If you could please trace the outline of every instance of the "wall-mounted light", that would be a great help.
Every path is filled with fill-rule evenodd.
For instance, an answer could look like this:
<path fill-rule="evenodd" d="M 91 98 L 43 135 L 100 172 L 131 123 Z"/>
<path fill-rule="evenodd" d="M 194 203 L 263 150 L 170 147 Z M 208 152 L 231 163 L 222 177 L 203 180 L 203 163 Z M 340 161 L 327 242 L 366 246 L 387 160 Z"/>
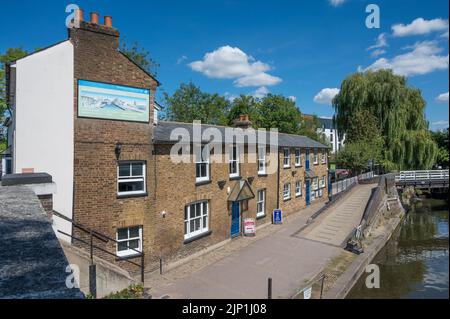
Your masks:
<path fill-rule="evenodd" d="M 122 144 L 119 142 L 117 142 L 115 148 L 115 153 L 117 160 L 119 160 L 122 149 Z"/>
<path fill-rule="evenodd" d="M 224 186 L 226 185 L 226 181 L 220 180 L 222 181 L 218 181 L 218 185 L 221 190 L 223 190 Z"/>

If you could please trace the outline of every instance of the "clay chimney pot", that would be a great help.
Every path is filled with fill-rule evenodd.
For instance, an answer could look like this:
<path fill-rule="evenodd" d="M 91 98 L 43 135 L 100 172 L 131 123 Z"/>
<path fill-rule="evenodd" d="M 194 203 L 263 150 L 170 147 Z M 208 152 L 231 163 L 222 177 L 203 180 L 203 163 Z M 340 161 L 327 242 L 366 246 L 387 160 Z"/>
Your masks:
<path fill-rule="evenodd" d="M 112 28 L 112 17 L 110 16 L 105 16 L 104 19 L 104 25 L 107 27 Z"/>
<path fill-rule="evenodd" d="M 98 13 L 92 12 L 90 14 L 90 22 L 93 24 L 98 24 L 99 20 L 99 18 Z"/>

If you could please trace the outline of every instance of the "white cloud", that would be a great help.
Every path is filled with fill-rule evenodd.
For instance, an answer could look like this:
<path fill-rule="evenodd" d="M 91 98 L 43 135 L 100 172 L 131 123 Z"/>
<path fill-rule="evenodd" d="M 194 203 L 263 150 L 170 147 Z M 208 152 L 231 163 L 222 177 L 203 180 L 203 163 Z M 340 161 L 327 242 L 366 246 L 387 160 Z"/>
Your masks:
<path fill-rule="evenodd" d="M 392 69 L 397 74 L 406 76 L 423 75 L 438 70 L 443 70 L 448 69 L 449 63 L 449 56 L 439 55 L 443 50 L 436 41 L 425 41 L 416 43 L 414 46 L 408 48 L 412 51 L 396 56 L 392 59 L 380 58 L 364 70 L 369 70 Z"/>
<path fill-rule="evenodd" d="M 182 56 L 178 59 L 176 64 L 178 65 L 182 63 L 183 62 L 188 59 L 188 57 L 184 55 Z"/>
<path fill-rule="evenodd" d="M 447 103 L 449 102 L 449 92 L 445 92 L 447 93 L 440 94 L 436 99 L 438 102 Z"/>
<path fill-rule="evenodd" d="M 449 121 L 447 121 L 441 120 L 443 121 L 438 121 L 430 123 L 434 126 L 449 126 Z"/>
<path fill-rule="evenodd" d="M 288 98 L 293 102 L 295 103 L 297 101 L 297 97 L 295 96 L 289 96 Z"/>
<path fill-rule="evenodd" d="M 386 34 L 385 33 L 381 33 L 377 38 L 377 40 L 375 44 L 367 48 L 367 50 L 379 49 L 380 48 L 387 47 L 388 45 L 386 38 Z"/>
<path fill-rule="evenodd" d="M 346 0 L 329 0 L 330 4 L 335 7 L 342 5 Z"/>
<path fill-rule="evenodd" d="M 321 104 L 330 105 L 332 105 L 332 102 L 333 98 L 341 91 L 337 88 L 324 88 L 326 89 L 322 89 L 314 98 L 314 102 Z"/>
<path fill-rule="evenodd" d="M 449 39 L 449 31 L 446 32 L 440 35 L 442 36 L 439 37 Z"/>
<path fill-rule="evenodd" d="M 259 99 L 263 98 L 271 92 L 267 89 L 267 88 L 263 86 L 250 93 L 249 95 Z"/>
<path fill-rule="evenodd" d="M 272 76 L 266 72 L 271 70 L 271 67 L 267 64 L 260 61 L 256 61 L 253 57 L 248 55 L 237 47 L 223 46 L 212 52 L 207 52 L 202 60 L 193 62 L 188 65 L 192 68 L 192 70 L 199 72 L 211 78 L 226 79 L 235 79 L 234 84 L 239 87 L 264 86 L 270 86 L 278 84 L 282 81 L 279 77 Z"/>
<path fill-rule="evenodd" d="M 382 49 L 377 49 L 373 51 L 372 50 L 371 57 L 377 57 L 386 53 L 386 50 Z"/>
<path fill-rule="evenodd" d="M 401 37 L 415 35 L 422 35 L 437 31 L 448 31 L 449 25 L 448 20 L 441 19 L 439 18 L 430 20 L 426 20 L 422 18 L 417 18 L 411 23 L 406 25 L 402 24 L 397 24 L 392 26 L 393 35 L 397 37 Z"/>

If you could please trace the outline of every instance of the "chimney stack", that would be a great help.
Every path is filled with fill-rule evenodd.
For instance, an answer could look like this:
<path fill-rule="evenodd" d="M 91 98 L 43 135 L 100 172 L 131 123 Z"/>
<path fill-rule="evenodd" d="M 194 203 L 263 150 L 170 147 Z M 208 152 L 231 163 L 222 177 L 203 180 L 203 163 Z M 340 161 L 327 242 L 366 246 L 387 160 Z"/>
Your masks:
<path fill-rule="evenodd" d="M 244 115 L 240 115 L 239 119 L 235 120 L 235 125 L 237 128 L 248 129 L 250 126 L 251 128 L 252 123 L 249 118 L 249 115 L 245 114 Z"/>
<path fill-rule="evenodd" d="M 112 28 L 112 17 L 110 16 L 105 16 L 104 19 L 104 25 L 109 28 Z"/>
<path fill-rule="evenodd" d="M 79 22 L 83 22 L 84 20 L 84 12 L 81 8 L 77 10 L 76 13 L 76 20 Z"/>
<path fill-rule="evenodd" d="M 95 24 L 97 25 L 99 21 L 99 18 L 98 13 L 92 12 L 90 14 L 90 23 Z"/>

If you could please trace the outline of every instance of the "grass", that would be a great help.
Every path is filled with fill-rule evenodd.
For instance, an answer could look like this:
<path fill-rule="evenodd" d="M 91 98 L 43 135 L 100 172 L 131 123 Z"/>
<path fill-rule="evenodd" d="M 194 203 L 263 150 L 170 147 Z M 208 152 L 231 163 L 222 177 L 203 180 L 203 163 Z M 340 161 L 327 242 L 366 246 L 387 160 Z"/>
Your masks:
<path fill-rule="evenodd" d="M 119 292 L 113 293 L 103 298 L 104 299 L 143 299 L 144 288 L 143 285 L 139 284 L 137 285 L 132 285 L 125 289 Z M 89 296 L 87 296 L 87 299 L 89 299 Z"/>
<path fill-rule="evenodd" d="M 356 259 L 357 255 L 347 251 L 343 251 L 329 262 L 324 271 L 326 275 L 324 286 L 324 292 L 328 291 L 332 287 L 336 281 L 347 269 L 352 263 Z"/>

